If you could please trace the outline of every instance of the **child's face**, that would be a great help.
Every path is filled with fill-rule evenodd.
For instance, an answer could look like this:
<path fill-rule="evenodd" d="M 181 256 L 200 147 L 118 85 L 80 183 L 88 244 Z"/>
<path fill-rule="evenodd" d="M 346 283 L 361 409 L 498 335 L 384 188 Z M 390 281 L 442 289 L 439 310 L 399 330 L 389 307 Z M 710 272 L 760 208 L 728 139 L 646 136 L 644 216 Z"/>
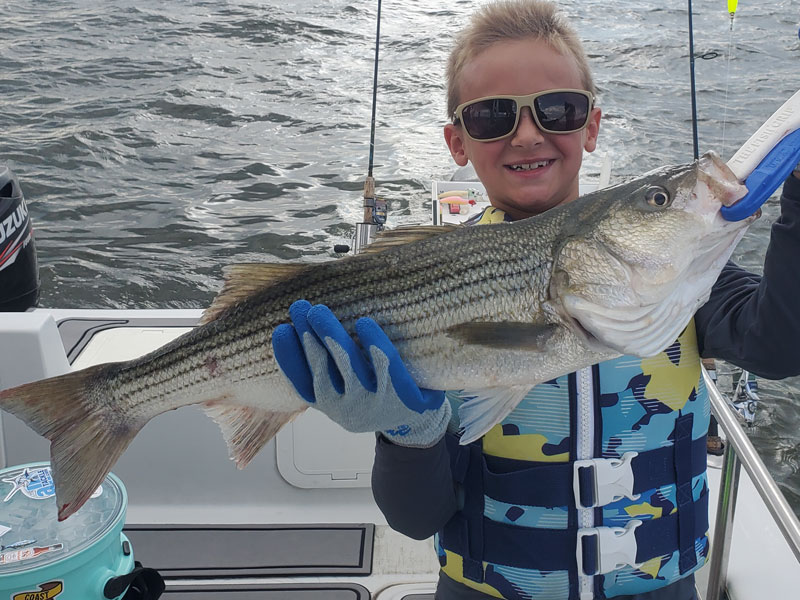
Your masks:
<path fill-rule="evenodd" d="M 455 162 L 461 167 L 471 162 L 493 205 L 518 218 L 535 215 L 578 197 L 578 176 L 584 150 L 592 152 L 595 148 L 601 114 L 600 108 L 593 109 L 588 126 L 581 131 L 567 134 L 552 134 L 540 132 L 528 107 L 522 109 L 517 130 L 513 135 L 493 142 L 478 142 L 466 136 L 461 125 L 448 124 L 445 128 L 445 138 Z M 574 58 L 560 54 L 538 38 L 500 42 L 486 49 L 464 66 L 460 79 L 460 102 L 491 95 L 526 95 L 545 90 L 563 88 L 584 89 Z M 547 165 L 524 170 L 518 166 L 543 162 Z"/>

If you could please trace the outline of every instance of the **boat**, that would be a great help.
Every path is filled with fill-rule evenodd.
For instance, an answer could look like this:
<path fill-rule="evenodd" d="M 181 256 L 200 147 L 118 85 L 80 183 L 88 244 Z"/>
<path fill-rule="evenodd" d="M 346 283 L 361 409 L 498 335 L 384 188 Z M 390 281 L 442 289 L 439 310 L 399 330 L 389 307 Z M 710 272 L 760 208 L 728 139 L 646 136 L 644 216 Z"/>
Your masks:
<path fill-rule="evenodd" d="M 216 425 L 199 410 L 188 407 L 160 416 L 145 427 L 112 470 L 127 487 L 128 501 L 124 533 L 131 542 L 136 560 L 158 572 L 166 583 L 165 598 L 298 598 L 352 598 L 360 600 L 432 600 L 439 567 L 431 540 L 415 541 L 390 529 L 374 502 L 369 486 L 375 435 L 347 433 L 317 411 L 308 411 L 280 431 L 243 472 L 233 467 Z M 699 598 L 714 599 L 725 589 L 732 600 L 793 596 L 800 583 L 800 524 L 754 451 L 727 402 L 707 376 L 714 409 L 728 443 L 725 457 L 708 455 L 712 513 L 712 553 L 725 561 L 709 561 L 697 575 Z M 105 362 L 131 359 L 157 348 L 196 326 L 203 311 L 188 309 L 115 310 L 35 308 L 19 313 L 0 313 L 0 337 L 9 351 L 0 362 L 0 387 L 4 388 Z M 432 223 L 462 222 L 487 203 L 482 186 L 474 180 L 433 182 L 431 187 Z M 49 444 L 14 417 L 4 413 L 0 417 L 0 468 L 49 459 Z M 583 193 L 608 183 L 606 167 L 597 183 L 581 185 Z M 733 449 L 746 469 L 739 471 Z M 725 489 L 721 505 L 719 489 Z"/>
<path fill-rule="evenodd" d="M 440 568 L 431 540 L 413 540 L 391 529 L 372 498 L 370 481 L 375 435 L 348 433 L 317 411 L 306 411 L 268 443 L 243 472 L 234 468 L 216 424 L 191 406 L 158 417 L 145 426 L 112 469 L 128 491 L 124 532 L 136 560 L 159 573 L 166 585 L 163 597 L 187 600 L 210 598 L 221 600 L 279 599 L 432 600 Z M 724 456 L 708 455 L 712 557 L 697 574 L 698 598 L 716 600 L 725 594 L 732 600 L 758 600 L 765 597 L 792 598 L 800 586 L 800 523 L 740 427 L 728 398 L 717 389 L 711 375 L 704 369 L 704 377 L 725 445 Z M 54 307 L 0 313 L 0 338 L 8 350 L 0 364 L 0 389 L 102 363 L 136 358 L 191 330 L 201 320 L 201 309 L 70 309 Z M 431 187 L 431 224 L 461 223 L 489 204 L 483 189 L 470 173 L 459 172 L 451 181 L 435 181 Z M 49 459 L 49 443 L 11 415 L 0 412 L 0 469 Z M 375 202 L 371 155 L 365 193 L 365 220 L 356 231 L 354 250 L 369 242 L 375 223 L 385 219 L 385 206 Z M 581 194 L 609 183 L 610 162 L 606 159 L 597 182 L 581 184 Z M 53 597 L 35 591 L 25 598 Z M 377 82 L 377 40 L 375 74 Z"/>

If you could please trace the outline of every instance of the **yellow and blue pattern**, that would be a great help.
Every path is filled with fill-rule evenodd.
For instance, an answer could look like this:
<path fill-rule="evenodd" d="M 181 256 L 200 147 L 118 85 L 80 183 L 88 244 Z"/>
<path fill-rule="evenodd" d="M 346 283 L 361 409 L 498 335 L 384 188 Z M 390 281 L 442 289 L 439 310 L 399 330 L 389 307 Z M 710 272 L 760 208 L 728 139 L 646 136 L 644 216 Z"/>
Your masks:
<path fill-rule="evenodd" d="M 676 418 L 693 413 L 692 439 L 702 438 L 707 430 L 710 412 L 702 379 L 693 321 L 672 345 L 657 356 L 644 359 L 626 356 L 597 365 L 599 434 L 600 457 L 614 458 L 630 451 L 642 452 L 673 445 Z M 569 462 L 572 458 L 572 429 L 576 398 L 570 392 L 569 375 L 533 387 L 516 409 L 483 438 L 482 451 L 488 464 L 494 457 L 514 460 L 533 466 Z M 462 557 L 441 545 L 437 537 L 437 547 L 443 571 L 451 578 L 497 598 L 543 600 L 567 600 L 570 596 L 570 564 L 559 571 L 524 569 L 483 561 L 483 582 L 477 583 L 463 575 Z M 704 535 L 695 541 L 697 566 L 680 573 L 678 551 L 654 558 L 635 568 L 629 566 L 598 577 L 600 587 L 606 597 L 647 592 L 669 584 L 701 567 L 708 553 L 708 538 Z M 647 520 L 656 519 L 677 512 L 676 485 L 668 484 L 643 492 L 636 501 L 625 498 L 602 507 L 602 526 L 623 527 L 632 519 Z M 484 518 L 529 529 L 567 529 L 572 509 L 568 506 L 549 507 L 514 504 L 484 495 Z M 691 479 L 691 492 L 695 501 L 708 493 L 705 472 Z M 459 400 L 455 395 L 448 395 L 456 413 Z"/>

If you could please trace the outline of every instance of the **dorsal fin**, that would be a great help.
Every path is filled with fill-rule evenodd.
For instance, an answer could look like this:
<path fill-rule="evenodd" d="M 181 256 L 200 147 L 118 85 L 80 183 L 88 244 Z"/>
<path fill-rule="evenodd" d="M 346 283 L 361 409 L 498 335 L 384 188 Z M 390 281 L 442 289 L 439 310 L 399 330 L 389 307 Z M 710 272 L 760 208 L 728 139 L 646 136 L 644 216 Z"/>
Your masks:
<path fill-rule="evenodd" d="M 461 226 L 452 224 L 436 226 L 432 225 L 426 226 L 406 226 L 393 229 L 384 230 L 378 233 L 374 241 L 362 249 L 362 253 L 376 253 L 381 252 L 389 248 L 406 244 L 450 232 Z"/>
<path fill-rule="evenodd" d="M 248 297 L 268 285 L 297 275 L 310 266 L 303 263 L 244 263 L 230 265 L 223 268 L 223 273 L 225 280 L 223 287 L 210 306 L 203 314 L 199 324 L 204 324 L 214 320 L 227 308 Z"/>

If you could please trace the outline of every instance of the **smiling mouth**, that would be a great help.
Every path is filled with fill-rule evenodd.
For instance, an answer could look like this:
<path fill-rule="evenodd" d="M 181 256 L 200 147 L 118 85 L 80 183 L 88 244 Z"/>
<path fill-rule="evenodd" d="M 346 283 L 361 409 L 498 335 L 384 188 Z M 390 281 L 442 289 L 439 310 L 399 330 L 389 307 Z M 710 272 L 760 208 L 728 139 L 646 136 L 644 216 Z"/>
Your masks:
<path fill-rule="evenodd" d="M 510 165 L 508 167 L 510 170 L 519 172 L 526 171 L 532 171 L 541 168 L 545 167 L 556 161 L 553 160 L 544 160 L 540 161 L 528 163 Z"/>

